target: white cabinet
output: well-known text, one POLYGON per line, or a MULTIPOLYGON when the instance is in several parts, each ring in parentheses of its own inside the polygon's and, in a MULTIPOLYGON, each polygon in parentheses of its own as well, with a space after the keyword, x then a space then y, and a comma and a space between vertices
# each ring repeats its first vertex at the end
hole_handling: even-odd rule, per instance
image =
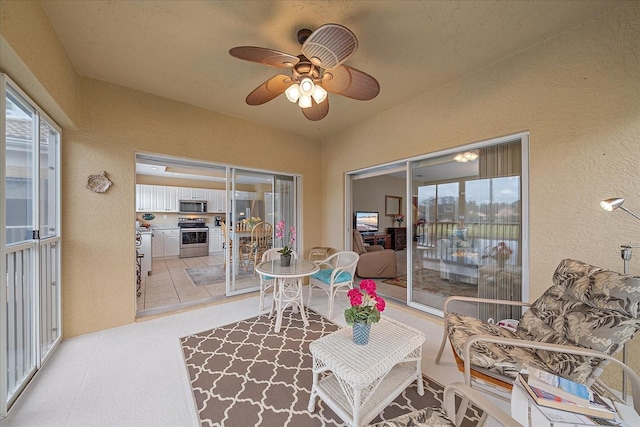
POLYGON ((206 200, 206 189, 196 188, 179 188, 179 200, 206 200))
POLYGON ((223 252, 223 236, 221 228, 209 228, 209 253, 218 252, 223 252))
POLYGON ((151 253, 153 258, 164 257, 164 241, 163 230, 152 230, 152 249, 151 253))
POLYGON ((207 212, 212 213, 222 213, 226 212, 226 190, 215 190, 207 189, 206 192, 207 208, 207 212))
POLYGON ((164 256, 179 256, 180 252, 179 244, 180 234, 180 229, 171 229, 169 230, 164 230, 163 242, 164 244, 164 256))
POLYGON ((178 198, 179 187, 165 187, 164 206, 164 212, 172 212, 177 213, 179 210, 179 202, 178 204, 179 196, 178 198))
POLYGON ((255 192, 241 191, 237 191, 233 194, 235 194, 235 199, 238 200, 256 200, 257 198, 257 193, 255 192))
POLYGON ((178 212, 178 193, 179 187, 172 187, 138 184, 136 187, 136 212, 178 212))
POLYGON ((149 212, 153 211, 154 189, 155 186, 138 184, 136 187, 136 212, 149 212))
POLYGON ((174 229, 167 229, 161 230, 155 229, 153 230, 152 249, 153 258, 166 257, 179 256, 179 246, 180 232, 178 228, 174 229))

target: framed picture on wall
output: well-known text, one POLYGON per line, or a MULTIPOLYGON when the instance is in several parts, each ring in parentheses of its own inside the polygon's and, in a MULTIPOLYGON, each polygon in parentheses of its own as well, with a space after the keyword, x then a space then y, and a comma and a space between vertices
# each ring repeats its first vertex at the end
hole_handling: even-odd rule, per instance
POLYGON ((402 201, 402 197, 393 196, 385 195, 385 216, 393 216, 397 215, 401 213, 402 201))

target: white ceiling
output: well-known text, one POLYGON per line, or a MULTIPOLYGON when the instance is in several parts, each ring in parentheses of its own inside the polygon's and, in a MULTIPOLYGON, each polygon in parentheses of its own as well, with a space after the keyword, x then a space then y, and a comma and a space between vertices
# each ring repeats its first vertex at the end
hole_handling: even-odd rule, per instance
POLYGON ((408 100, 471 74, 594 17, 618 4, 614 1, 558 1, 351 1, 341 0, 319 1, 150 1, 108 1, 42 0, 43 5, 77 72, 81 75, 109 82, 317 139, 321 139, 371 118, 408 100), (231 47, 245 45, 266 47, 297 55, 301 51, 295 35, 300 28, 315 29, 324 23, 339 23, 351 29, 359 39, 359 49, 345 64, 375 76, 381 87, 380 95, 370 101, 359 101, 331 94, 329 115, 318 122, 307 121, 296 106, 281 96, 261 106, 247 106, 244 98, 256 87, 282 70, 235 59, 227 53, 231 47))

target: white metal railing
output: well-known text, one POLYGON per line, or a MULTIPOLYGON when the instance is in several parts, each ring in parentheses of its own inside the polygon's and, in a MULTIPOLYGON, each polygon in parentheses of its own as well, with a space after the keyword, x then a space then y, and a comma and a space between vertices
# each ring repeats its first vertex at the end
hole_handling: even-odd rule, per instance
POLYGON ((12 402, 34 373, 37 366, 34 335, 36 331, 35 313, 36 299, 35 273, 33 267, 36 245, 35 241, 21 244, 6 247, 6 272, 7 277, 6 288, 6 319, 8 327, 6 332, 7 358, 6 362, 7 384, 7 402, 12 402))
POLYGON ((39 323, 40 347, 39 351, 41 360, 47 357, 50 350, 58 343, 61 338, 61 306, 60 301, 61 297, 60 282, 60 238, 47 239, 40 241, 40 265, 39 274, 40 292, 39 323))

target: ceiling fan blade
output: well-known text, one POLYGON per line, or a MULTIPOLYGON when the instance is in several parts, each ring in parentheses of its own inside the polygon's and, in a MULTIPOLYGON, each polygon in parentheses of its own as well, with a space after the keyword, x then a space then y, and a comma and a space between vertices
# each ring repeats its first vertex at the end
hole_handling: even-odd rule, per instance
POLYGON ((341 25, 335 24, 325 24, 312 32, 302 45, 301 49, 303 54, 315 65, 327 69, 333 69, 341 64, 354 54, 358 46, 358 42, 356 36, 347 28, 341 25))
POLYGON ((259 47, 245 46, 240 46, 229 49, 229 53, 233 56, 240 59, 259 63, 278 68, 291 68, 299 62, 299 58, 297 56, 271 49, 259 47))
POLYGON ((322 119, 328 114, 329 108, 329 101, 327 97, 322 103, 318 104, 312 98, 312 107, 308 108, 303 108, 302 111, 306 118, 313 121, 317 121, 322 119))
POLYGON ((325 71, 322 80, 322 85, 327 91, 349 97, 353 99, 362 100, 370 100, 376 97, 381 89, 376 79, 364 72, 344 65, 341 65, 334 69, 325 71))
POLYGON ((276 75, 263 83, 251 92, 246 99, 247 104, 252 105, 261 105, 273 99, 283 93, 293 82, 290 76, 282 75, 276 75))

